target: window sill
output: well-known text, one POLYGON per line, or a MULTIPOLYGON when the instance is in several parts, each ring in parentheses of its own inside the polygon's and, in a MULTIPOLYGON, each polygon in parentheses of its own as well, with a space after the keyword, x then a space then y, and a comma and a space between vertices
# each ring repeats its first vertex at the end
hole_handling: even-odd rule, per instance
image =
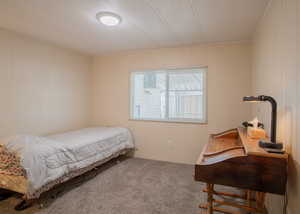
POLYGON ((172 120, 163 120, 147 119, 136 119, 130 118, 129 121, 133 121, 148 122, 165 123, 171 123, 184 124, 188 124, 203 125, 207 125, 208 123, 209 122, 197 121, 188 121, 172 120))

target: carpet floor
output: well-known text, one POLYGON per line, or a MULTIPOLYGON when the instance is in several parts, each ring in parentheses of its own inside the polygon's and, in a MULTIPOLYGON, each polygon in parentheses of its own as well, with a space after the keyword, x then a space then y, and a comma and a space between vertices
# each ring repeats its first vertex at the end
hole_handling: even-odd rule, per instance
MULTIPOLYGON (((19 195, 15 195, 6 200, 0 202, 0 213, 3 214, 197 214, 201 212, 197 205, 206 201, 206 194, 200 191, 204 188, 204 183, 195 182, 193 179, 194 165, 179 164, 135 158, 122 158, 113 160, 93 171, 72 180, 42 195, 38 203, 24 211, 18 212, 14 210, 14 206, 21 200, 19 195)), ((219 191, 228 188, 219 186, 219 191)))

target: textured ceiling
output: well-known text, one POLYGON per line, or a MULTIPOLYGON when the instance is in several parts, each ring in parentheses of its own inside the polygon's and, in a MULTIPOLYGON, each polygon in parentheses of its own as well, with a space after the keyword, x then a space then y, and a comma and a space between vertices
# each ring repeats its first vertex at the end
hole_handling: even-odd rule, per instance
POLYGON ((97 54, 125 50, 144 48, 168 47, 189 44, 216 42, 250 40, 254 30, 259 19, 262 15, 269 0, 0 0, 0 27, 21 33, 62 46, 79 50, 86 53, 93 54, 97 54), (98 23, 95 18, 95 14, 100 11, 110 11, 119 14, 122 18, 122 24, 116 27, 110 27, 104 26, 98 23))

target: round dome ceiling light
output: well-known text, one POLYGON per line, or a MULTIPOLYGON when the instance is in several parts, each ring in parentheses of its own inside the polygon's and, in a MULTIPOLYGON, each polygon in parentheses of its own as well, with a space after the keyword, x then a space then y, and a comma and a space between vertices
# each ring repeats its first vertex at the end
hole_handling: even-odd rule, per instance
POLYGON ((99 22, 107 26, 115 26, 121 23, 121 17, 118 15, 114 13, 110 12, 100 12, 96 14, 96 17, 99 22))

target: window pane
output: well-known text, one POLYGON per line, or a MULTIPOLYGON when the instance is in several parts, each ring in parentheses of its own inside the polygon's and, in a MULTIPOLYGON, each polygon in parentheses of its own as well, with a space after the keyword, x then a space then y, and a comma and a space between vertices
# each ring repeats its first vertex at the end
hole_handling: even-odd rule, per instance
POLYGON ((174 90, 197 90, 202 91, 203 87, 202 82, 203 82, 202 77, 203 79, 203 73, 201 72, 189 72, 189 70, 181 72, 170 72, 169 75, 169 88, 171 91, 174 90))
POLYGON ((146 72, 142 73, 135 73, 133 77, 133 100, 132 113, 134 119, 165 119, 166 115, 166 73, 160 72, 146 72))
POLYGON ((148 72, 144 74, 144 88, 156 88, 156 76, 157 76, 156 74, 151 72, 148 72))
POLYGON ((189 69, 178 69, 162 70, 139 72, 133 72, 131 75, 131 118, 133 119, 150 120, 188 122, 206 122, 206 116, 205 102, 206 98, 205 89, 206 68, 193 68, 189 69))
POLYGON ((176 119, 180 120, 184 119, 199 120, 204 120, 203 97, 203 73, 199 72, 192 72, 188 70, 184 72, 186 73, 181 72, 177 73, 173 72, 169 74, 169 119, 176 119))
POLYGON ((203 119, 203 108, 202 103, 203 97, 202 92, 198 91, 171 91, 169 94, 169 118, 172 119, 194 119, 199 120, 203 119))

